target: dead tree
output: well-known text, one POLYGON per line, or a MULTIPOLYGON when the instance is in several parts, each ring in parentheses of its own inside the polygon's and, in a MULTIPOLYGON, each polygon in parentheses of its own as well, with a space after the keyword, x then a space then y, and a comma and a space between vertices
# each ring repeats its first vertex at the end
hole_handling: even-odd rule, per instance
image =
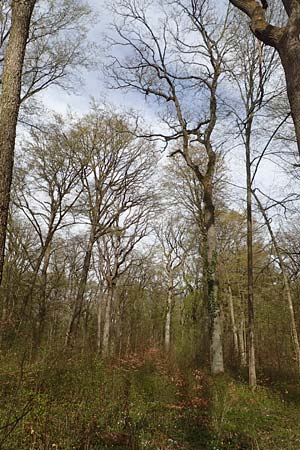
MULTIPOLYGON (((104 285, 105 299, 105 303, 103 323, 102 354, 103 357, 109 356, 111 336, 111 328, 112 310, 114 305, 115 295, 115 291, 118 280, 131 266, 134 262, 134 251, 139 242, 147 235, 149 224, 149 220, 153 212, 153 199, 152 195, 142 195, 142 204, 129 209, 119 216, 116 220, 115 226, 119 231, 105 235, 98 242, 98 247, 99 269, 101 273, 104 285)), ((103 302, 102 298, 99 302, 103 302)))

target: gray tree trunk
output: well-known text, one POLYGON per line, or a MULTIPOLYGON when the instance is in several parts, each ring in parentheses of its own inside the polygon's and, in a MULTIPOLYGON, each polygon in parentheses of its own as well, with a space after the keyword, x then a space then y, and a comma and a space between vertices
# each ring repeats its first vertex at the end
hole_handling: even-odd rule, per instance
POLYGON ((247 274, 248 282, 247 287, 248 323, 248 365, 249 385, 253 390, 256 386, 257 382, 256 375, 255 340, 255 326, 254 303, 254 292, 253 269, 253 225, 252 214, 251 175, 251 147, 250 143, 252 124, 252 119, 248 120, 246 132, 246 142, 245 146, 246 150, 246 172, 247 194, 247 274))
POLYGON ((171 325, 172 305, 173 300, 172 291, 172 287, 169 287, 168 293, 167 304, 167 310, 165 322, 165 337, 164 341, 166 353, 170 351, 171 337, 171 325))
POLYGON ((240 294, 240 321, 238 329, 239 350, 241 367, 246 367, 247 365, 247 354, 246 350, 247 346, 246 332, 245 321, 244 304, 244 300, 242 294, 240 294))
POLYGON ((97 317, 97 354, 100 355, 101 349, 101 342, 102 334, 101 336, 102 330, 101 326, 102 322, 102 316, 103 298, 103 294, 101 291, 101 293, 98 300, 97 317))
POLYGON ((231 321, 233 337, 234 349, 234 353, 235 359, 237 359, 239 355, 238 335, 238 334, 235 317, 234 305, 232 291, 229 281, 228 282, 228 296, 229 306, 231 321))
POLYGON ((109 354, 110 335, 111 321, 111 312, 113 297, 114 296, 113 287, 108 288, 107 297, 105 312, 103 331, 102 353, 102 357, 107 357, 109 354))
POLYGON ((204 193, 203 199, 204 205, 204 219, 205 231, 204 235, 205 245, 205 268, 206 288, 208 303, 208 307, 210 323, 210 352, 211 370, 212 374, 216 374, 224 372, 223 352, 222 343, 222 331, 221 314, 218 296, 218 284, 216 278, 217 257, 215 219, 215 210, 213 202, 213 193, 212 180, 210 179, 203 183, 204 193))

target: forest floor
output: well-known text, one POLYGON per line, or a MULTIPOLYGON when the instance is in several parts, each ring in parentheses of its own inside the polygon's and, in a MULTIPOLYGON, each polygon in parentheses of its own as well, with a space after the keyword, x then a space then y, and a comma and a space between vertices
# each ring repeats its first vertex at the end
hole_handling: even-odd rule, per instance
POLYGON ((300 450, 300 387, 291 383, 269 383, 267 387, 260 386, 252 393, 245 383, 227 375, 211 378, 204 370, 182 367, 168 361, 154 349, 141 356, 136 355, 105 364, 98 359, 81 359, 59 355, 49 361, 49 355, 37 363, 12 363, 14 357, 2 359, 0 373, 0 450, 45 450, 49 449, 70 450, 133 449, 160 450, 219 450, 223 449, 300 450))

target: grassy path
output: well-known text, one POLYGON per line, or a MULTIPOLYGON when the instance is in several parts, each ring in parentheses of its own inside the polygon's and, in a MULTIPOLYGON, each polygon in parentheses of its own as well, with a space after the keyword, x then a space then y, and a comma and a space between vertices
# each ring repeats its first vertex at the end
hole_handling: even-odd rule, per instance
POLYGON ((2 362, 0 374, 0 450, 100 450, 104 449, 119 450, 224 450, 300 450, 300 386, 283 384, 269 387, 259 387, 255 393, 251 392, 245 384, 237 382, 227 376, 218 377, 213 379, 200 369, 179 368, 169 363, 156 351, 152 351, 140 358, 135 355, 107 366, 97 360, 85 361, 57 358, 51 362, 23 367, 22 375, 16 365, 2 362))

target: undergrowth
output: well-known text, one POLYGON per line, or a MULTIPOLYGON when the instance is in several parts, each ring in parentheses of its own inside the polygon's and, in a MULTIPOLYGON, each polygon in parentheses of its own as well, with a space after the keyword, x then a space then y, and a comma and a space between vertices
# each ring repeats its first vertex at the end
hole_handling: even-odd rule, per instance
POLYGON ((25 363, 18 365, 7 358, 1 361, 0 380, 1 384, 0 401, 0 448, 4 450, 46 450, 50 449, 69 450, 134 449, 156 450, 160 449, 213 450, 233 449, 292 450, 300 450, 300 407, 298 386, 284 386, 258 387, 254 393, 245 384, 227 376, 209 377, 203 370, 192 368, 180 369, 173 363, 168 362, 155 350, 151 350, 144 356, 135 355, 105 364, 98 359, 83 358, 79 360, 66 355, 33 363, 25 363))

